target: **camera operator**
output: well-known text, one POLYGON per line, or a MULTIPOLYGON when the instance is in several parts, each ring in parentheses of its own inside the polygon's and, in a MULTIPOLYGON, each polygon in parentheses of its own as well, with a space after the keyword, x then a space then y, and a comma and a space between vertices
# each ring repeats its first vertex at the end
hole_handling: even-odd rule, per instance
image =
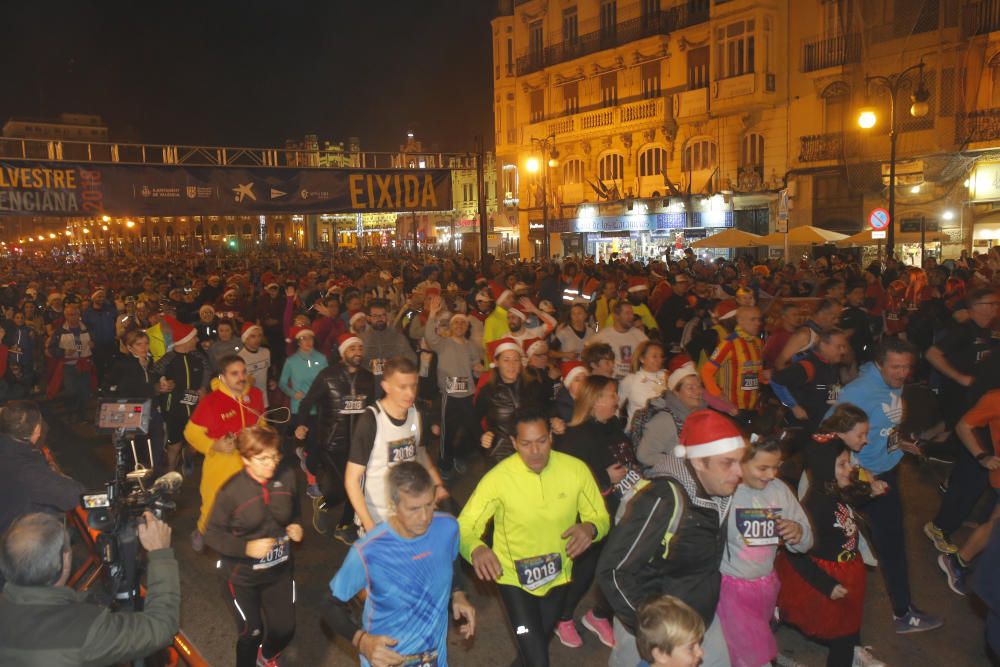
POLYGON ((0 468, 0 534, 7 529, 18 516, 32 512, 63 513, 77 506, 81 495, 86 490, 80 483, 60 473, 54 463, 50 464, 37 444, 43 431, 43 420, 37 405, 29 401, 11 401, 0 410, 0 460, 3 464, 0 468))
POLYGON ((109 609, 85 601, 86 594, 74 591, 65 585, 71 573, 70 538, 60 518, 44 513, 28 514, 14 521, 0 545, 0 566, 8 581, 0 598, 0 664, 27 667, 55 667, 63 665, 112 665, 146 656, 170 644, 179 627, 180 588, 178 566, 170 546, 171 528, 148 512, 138 528, 139 541, 148 552, 147 591, 144 610, 136 613, 112 613, 109 609))

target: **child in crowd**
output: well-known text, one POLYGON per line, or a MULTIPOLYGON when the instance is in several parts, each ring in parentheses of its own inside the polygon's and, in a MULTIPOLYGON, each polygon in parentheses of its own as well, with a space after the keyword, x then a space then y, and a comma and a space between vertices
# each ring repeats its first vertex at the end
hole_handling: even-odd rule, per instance
POLYGON ((858 551, 859 530, 854 509, 869 500, 876 491, 885 491, 859 479, 860 470, 851 464, 851 451, 841 438, 834 438, 806 450, 806 463, 810 476, 810 487, 802 504, 812 520, 814 547, 809 554, 780 554, 775 562, 781 585, 778 601, 781 620, 795 626, 804 634, 828 646, 827 667, 882 666, 859 641, 866 583, 866 569, 858 551))
POLYGON ((776 478, 781 462, 781 442, 776 438, 754 438, 746 451, 742 466, 743 481, 734 494, 728 520, 727 548, 721 564, 722 582, 717 612, 727 644, 732 667, 759 667, 770 664, 778 655, 778 646, 770 627, 777 601, 780 584, 773 567, 776 554, 781 543, 792 552, 805 553, 812 547, 813 539, 808 519, 792 490, 782 481, 776 478))
POLYGON ((637 627, 636 642, 638 651, 643 660, 638 667, 698 667, 704 654, 701 643, 706 629, 703 618, 684 602, 673 596, 666 595, 652 600, 639 607, 637 614, 637 627))

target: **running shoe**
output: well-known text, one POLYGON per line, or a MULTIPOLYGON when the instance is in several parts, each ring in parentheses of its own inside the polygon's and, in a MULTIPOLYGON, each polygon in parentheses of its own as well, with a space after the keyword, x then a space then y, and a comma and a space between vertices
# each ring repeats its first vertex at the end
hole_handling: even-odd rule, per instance
POLYGON ((295 452, 297 456, 300 461, 300 467, 305 474, 310 474, 306 464, 306 456, 305 448, 301 446, 295 448, 295 452))
POLYGON ((606 646, 610 648, 614 648, 615 644, 614 634, 612 624, 606 619, 599 618, 594 615, 593 608, 584 615, 581 621, 583 626, 594 634, 606 646))
POLYGON ((900 617, 894 617, 895 630, 897 634, 907 634, 928 631, 937 629, 943 626, 943 621, 941 618, 924 613, 911 605, 906 614, 900 617))
POLYGON ((966 574, 966 569, 961 566, 958 561, 957 555, 951 554, 940 554, 937 559, 938 566, 946 576, 949 588, 955 593, 961 596, 965 596, 967 591, 965 578, 966 574))
POLYGON ((334 532, 334 538, 348 546, 350 546, 358 539, 357 528, 353 525, 344 524, 337 527, 334 532))
POLYGON ((947 554, 952 554, 957 553, 958 548, 955 544, 950 543, 941 530, 932 522, 927 522, 923 528, 924 534, 931 540, 935 547, 940 553, 947 554))
POLYGON ((204 550, 204 535, 196 528, 191 534, 190 538, 191 540, 192 549, 197 553, 202 553, 204 550))
POLYGON ((324 535, 327 533, 329 526, 329 521, 324 498, 313 498, 313 503, 312 524, 314 528, 319 534, 324 535))
POLYGON ((256 667, 280 667, 281 665, 279 660, 280 654, 270 659, 265 659, 262 654, 262 647, 259 647, 258 651, 258 655, 256 663, 256 667))
POLYGON ((307 496, 315 500, 324 498, 322 492, 317 484, 309 484, 306 490, 307 496))
POLYGON ((887 667, 886 663, 874 657, 871 652, 871 647, 861 646, 855 646, 852 667, 887 667))
POLYGON ((583 642, 575 626, 573 620, 560 621, 555 630, 555 634, 563 645, 570 648, 578 648, 582 646, 583 642))

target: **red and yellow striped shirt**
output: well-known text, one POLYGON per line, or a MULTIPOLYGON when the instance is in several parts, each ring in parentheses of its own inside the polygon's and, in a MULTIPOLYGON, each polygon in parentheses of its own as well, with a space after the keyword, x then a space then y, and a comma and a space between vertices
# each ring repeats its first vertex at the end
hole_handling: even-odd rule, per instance
POLYGON ((701 369, 701 377, 708 392, 729 401, 739 410, 753 410, 758 402, 763 366, 762 359, 763 345, 761 340, 737 328, 735 332, 731 334, 718 345, 706 364, 701 369))

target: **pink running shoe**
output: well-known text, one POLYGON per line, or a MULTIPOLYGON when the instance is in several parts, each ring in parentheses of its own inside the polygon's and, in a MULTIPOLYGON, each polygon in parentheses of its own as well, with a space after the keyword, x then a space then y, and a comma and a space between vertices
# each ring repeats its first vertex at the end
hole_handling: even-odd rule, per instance
POLYGON ((592 609, 582 618, 582 623, 584 627, 596 635, 599 640, 606 646, 613 649, 615 645, 614 633, 610 620, 598 618, 594 614, 592 609))
POLYGON ((582 646, 583 642, 572 620, 568 620, 559 622, 555 630, 555 634, 563 645, 570 648, 578 648, 582 646))

